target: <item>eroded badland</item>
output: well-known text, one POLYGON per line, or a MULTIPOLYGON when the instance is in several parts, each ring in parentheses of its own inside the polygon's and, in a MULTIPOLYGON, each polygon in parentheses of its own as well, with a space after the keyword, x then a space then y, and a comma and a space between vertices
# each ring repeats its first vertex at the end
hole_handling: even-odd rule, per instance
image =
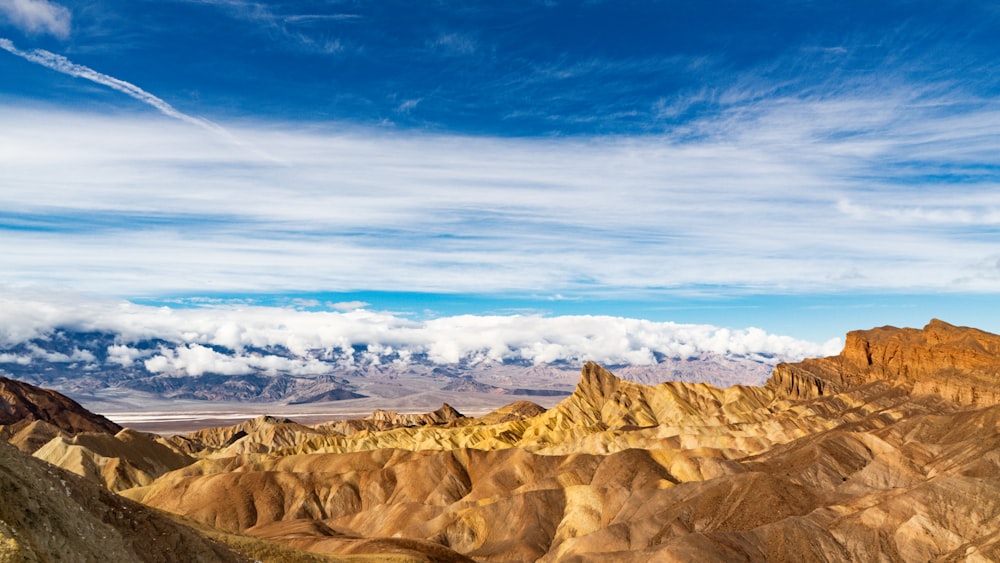
POLYGON ((121 428, 58 395, 10 380, 0 381, 0 436, 12 445, 0 445, 0 561, 181 561, 258 560, 577 561, 997 561, 1000 552, 1000 336, 934 321, 921 330, 887 327, 850 333, 841 355, 778 366, 765 386, 718 388, 706 384, 668 383, 650 386, 623 380, 597 365, 586 364, 574 393, 550 410, 523 400, 478 418, 467 418, 447 405, 424 416, 380 411, 365 419, 308 426, 265 416, 232 426, 165 438, 121 428))

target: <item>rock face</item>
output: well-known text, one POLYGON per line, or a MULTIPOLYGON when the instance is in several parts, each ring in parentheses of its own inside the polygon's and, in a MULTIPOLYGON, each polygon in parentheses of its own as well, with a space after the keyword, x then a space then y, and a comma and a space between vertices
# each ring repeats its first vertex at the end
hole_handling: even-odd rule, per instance
POLYGON ((0 425, 7 425, 27 421, 43 421, 70 433, 87 432, 97 432, 114 434, 120 431, 122 427, 104 417, 90 412, 71 399, 57 392, 33 386, 16 380, 0 377, 0 425))
POLYGON ((995 405, 1000 403, 1000 336, 967 327, 959 327, 934 319, 921 330, 904 328, 886 327, 848 333, 844 349, 839 356, 807 360, 794 364, 779 363, 767 385, 779 394, 788 398, 804 399, 827 395, 876 381, 884 381, 904 388, 917 395, 934 395, 958 405, 970 407, 995 405))

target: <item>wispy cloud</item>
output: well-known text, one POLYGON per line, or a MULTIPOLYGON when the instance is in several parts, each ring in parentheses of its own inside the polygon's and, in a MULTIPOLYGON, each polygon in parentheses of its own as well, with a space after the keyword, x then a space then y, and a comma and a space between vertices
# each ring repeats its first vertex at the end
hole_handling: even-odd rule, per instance
POLYGON ((1000 132, 997 109, 987 104, 956 112, 949 103, 930 104, 899 91, 876 97, 764 100, 694 122, 677 134, 634 138, 520 139, 382 133, 358 128, 322 132, 273 125, 244 126, 234 131, 283 160, 280 166, 185 130, 132 119, 5 110, 0 139, 9 149, 0 154, 0 242, 6 250, 2 280, 74 285, 83 289, 134 296, 197 291, 386 290, 390 291, 559 293, 570 296, 610 292, 666 292, 712 287, 714 292, 863 290, 998 291, 995 265, 995 200, 1000 132))
POLYGON ((454 55, 473 55, 478 49, 477 43, 475 39, 469 35, 455 32, 439 34, 434 40, 429 42, 429 47, 454 55))
POLYGON ((61 5, 45 0, 0 0, 0 12, 16 26, 29 34, 48 34, 61 39, 67 39, 71 33, 72 15, 69 9, 61 5))
POLYGON ((351 311, 359 309, 366 307, 370 305, 369 303, 362 301, 356 301, 351 301, 331 303, 329 305, 331 308, 340 311, 351 311))
POLYGON ((399 104, 397 111, 405 113, 411 111, 417 107, 422 100, 420 99, 408 99, 399 104))
POLYGON ((1000 226, 1000 208, 996 203, 996 198, 992 194, 983 194, 971 202, 967 196, 964 201, 955 201, 950 198, 928 207, 918 206, 895 206, 877 207, 861 205, 847 199, 838 202, 838 210, 855 218, 866 220, 888 220, 898 223, 910 224, 918 226, 941 225, 1000 226))
POLYGON ((9 39, 0 38, 0 48, 14 55, 33 63, 41 65, 50 69, 73 77, 80 78, 102 85, 123 93, 154 108, 165 115, 205 129, 217 134, 228 135, 224 129, 216 124, 204 119, 192 116, 179 111, 165 101, 135 85, 100 72, 85 66, 74 63, 65 57, 42 49, 35 49, 28 51, 19 50, 9 39))
POLYGON ((349 13, 281 13, 280 6, 270 5, 266 3, 243 0, 186 0, 193 3, 217 7, 224 10, 237 19, 256 23, 283 40, 310 52, 328 54, 340 53, 346 49, 345 43, 339 38, 330 36, 329 29, 324 28, 332 23, 340 24, 353 22, 363 19, 360 15, 349 13))

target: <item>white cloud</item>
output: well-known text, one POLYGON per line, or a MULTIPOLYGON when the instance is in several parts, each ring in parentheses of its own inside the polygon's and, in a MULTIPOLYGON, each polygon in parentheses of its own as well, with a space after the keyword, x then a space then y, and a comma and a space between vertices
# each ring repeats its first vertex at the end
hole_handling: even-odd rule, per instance
POLYGON ((9 353, 0 353, 0 364, 6 364, 29 365, 32 363, 32 357, 28 355, 24 355, 9 353))
POLYGON ((127 368, 133 366, 136 360, 150 355, 150 352, 137 349, 124 345, 112 345, 107 348, 107 361, 127 368))
POLYGON ((350 311, 363 308, 368 306, 371 304, 363 301, 354 300, 356 301, 348 301, 332 303, 328 304, 330 308, 340 311, 350 311))
POLYGON ((71 30, 72 15, 69 9, 61 5, 45 0, 0 0, 0 12, 16 26, 27 33, 36 34, 49 34, 62 39, 69 37, 71 30))
POLYGON ((29 344, 28 349, 31 353, 31 357, 54 363, 73 363, 77 362, 92 363, 96 361, 95 355, 89 350, 74 348, 71 354, 67 355, 66 353, 47 351, 33 344, 29 344))
MULTIPOLYGON (((44 336, 57 329, 114 332, 122 343, 108 348, 109 362, 126 367, 148 355, 126 345, 141 339, 157 338, 169 343, 143 361, 151 373, 198 375, 213 373, 236 375, 256 372, 306 375, 329 372, 328 360, 346 367, 353 361, 354 345, 366 348, 361 361, 372 364, 405 363, 417 355, 425 355, 433 362, 444 364, 462 361, 489 362, 519 359, 541 364, 561 360, 579 364, 590 359, 605 364, 654 364, 654 353, 676 358, 707 354, 734 355, 773 355, 794 358, 835 354, 841 344, 835 340, 821 344, 770 334, 756 328, 733 330, 704 325, 681 324, 605 316, 453 316, 424 321, 410 320, 390 313, 365 310, 346 312, 315 312, 273 307, 219 307, 188 309, 170 309, 142 306, 125 302, 95 301, 63 296, 44 299, 36 295, 10 294, 0 298, 0 327, 10 346, 26 338, 44 336), (248 348, 282 347, 293 353, 292 357, 244 351, 248 348), (233 352, 217 352, 212 346, 221 346, 233 352)), ((85 350, 76 350, 72 357, 35 350, 32 355, 52 361, 94 361, 94 355, 85 350)))
POLYGON ((172 349, 162 348, 160 354, 144 361, 145 368, 152 373, 184 374, 192 376, 200 376, 206 373, 210 373, 226 375, 245 375, 255 371, 240 358, 234 358, 198 344, 189 344, 172 349))
POLYGON ((276 163, 182 125, 155 120, 0 108, 0 208, 17 228, 0 231, 5 260, 0 283, 41 283, 124 296, 199 292, 364 290, 581 296, 586 293, 674 291, 711 287, 730 292, 915 291, 999 291, 997 276, 982 274, 982 261, 996 253, 988 230, 997 224, 996 184, 989 175, 1000 153, 1000 108, 979 103, 970 115, 942 109, 899 91, 880 96, 823 100, 777 99, 749 103, 673 134, 635 138, 503 139, 245 123, 232 131, 275 156, 276 163), (960 183, 946 174, 971 175, 960 183))

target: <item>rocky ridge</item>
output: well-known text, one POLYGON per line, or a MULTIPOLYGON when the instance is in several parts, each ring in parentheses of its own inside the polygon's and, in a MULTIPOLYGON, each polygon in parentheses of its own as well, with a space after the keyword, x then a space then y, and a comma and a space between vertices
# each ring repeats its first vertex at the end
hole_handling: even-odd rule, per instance
POLYGON ((922 330, 905 328, 885 327, 848 333, 843 351, 837 356, 806 360, 794 364, 782 363, 777 366, 766 385, 782 396, 801 399, 814 398, 877 381, 887 381, 916 395, 936 396, 964 406, 988 406, 1000 403, 1000 361, 1000 336, 967 327, 957 327, 933 318, 922 330))
POLYGON ((0 377, 0 425, 8 425, 33 421, 44 421, 69 433, 86 432, 98 432, 114 434, 120 431, 122 427, 102 416, 92 413, 73 400, 53 390, 39 388, 16 380, 0 377))

